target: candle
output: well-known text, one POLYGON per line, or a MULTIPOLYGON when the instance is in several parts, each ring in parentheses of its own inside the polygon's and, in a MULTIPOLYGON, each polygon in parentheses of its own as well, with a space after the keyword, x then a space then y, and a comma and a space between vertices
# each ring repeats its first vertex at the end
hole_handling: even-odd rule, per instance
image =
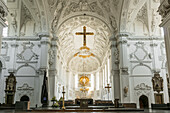
POLYGON ((64 90, 64 85, 63 87, 63 92, 64 90))

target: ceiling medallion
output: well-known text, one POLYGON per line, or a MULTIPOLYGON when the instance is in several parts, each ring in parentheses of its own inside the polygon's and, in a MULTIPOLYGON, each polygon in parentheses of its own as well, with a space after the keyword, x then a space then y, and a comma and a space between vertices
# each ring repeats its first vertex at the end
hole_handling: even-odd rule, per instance
POLYGON ((86 26, 83 27, 83 32, 76 32, 76 35, 83 35, 84 36, 83 39, 83 45, 84 46, 80 47, 80 51, 75 54, 74 57, 78 56, 84 58, 86 58, 92 56, 94 57, 95 55, 89 51, 91 49, 87 47, 86 44, 86 35, 94 35, 94 33, 92 32, 86 32, 86 26))

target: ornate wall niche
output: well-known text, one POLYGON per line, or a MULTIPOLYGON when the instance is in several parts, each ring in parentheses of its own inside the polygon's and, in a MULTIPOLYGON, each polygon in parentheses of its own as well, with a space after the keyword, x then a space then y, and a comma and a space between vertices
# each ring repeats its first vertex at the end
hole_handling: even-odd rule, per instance
POLYGON ((20 100, 22 96, 26 95, 27 96, 30 98, 31 104, 33 102, 34 90, 34 88, 29 86, 28 83, 24 83, 22 86, 18 87, 17 88, 17 100, 20 100))
POLYGON ((136 97, 136 102, 139 107, 139 99, 142 95, 146 95, 148 97, 149 101, 149 105, 151 105, 152 97, 151 99, 152 94, 151 91, 151 87, 150 86, 145 84, 146 83, 143 83, 139 84, 135 87, 134 88, 135 93, 136 97))

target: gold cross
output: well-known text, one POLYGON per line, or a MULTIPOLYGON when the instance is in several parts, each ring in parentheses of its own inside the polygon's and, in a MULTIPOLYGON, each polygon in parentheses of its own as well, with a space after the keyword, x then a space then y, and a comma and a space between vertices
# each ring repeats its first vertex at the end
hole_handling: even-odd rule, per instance
POLYGON ((84 37, 83 47, 84 46, 86 46, 86 35, 94 35, 94 33, 92 32, 86 32, 86 26, 83 27, 83 32, 76 32, 76 35, 83 35, 84 37))
POLYGON ((111 88, 111 85, 110 87, 108 83, 107 86, 104 87, 108 89, 108 91, 109 93, 109 89, 111 88))

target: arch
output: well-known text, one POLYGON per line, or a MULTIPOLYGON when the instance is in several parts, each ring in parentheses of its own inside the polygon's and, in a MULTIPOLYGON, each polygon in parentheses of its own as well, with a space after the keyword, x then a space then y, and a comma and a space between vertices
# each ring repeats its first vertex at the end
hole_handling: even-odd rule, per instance
MULTIPOLYGON (((34 73, 32 74, 36 75, 36 71, 34 67, 30 65, 21 65, 23 66, 19 66, 16 71, 16 73, 17 75, 22 68, 28 68, 29 66, 30 70, 34 70, 32 72, 34 71, 34 73)), ((31 71, 27 70, 28 71, 31 73, 31 71)))
POLYGON ((139 97, 139 102, 140 108, 149 108, 149 106, 148 97, 144 95, 143 95, 139 97))
MULTIPOLYGON (((108 21, 103 17, 95 14, 96 13, 90 12, 89 14, 89 12, 86 12, 86 16, 89 17, 87 16, 92 17, 99 20, 105 24, 109 29, 110 32, 112 33, 114 33, 110 31, 112 31, 112 28, 108 21), (91 15, 90 13, 92 13, 91 15)), ((66 17, 63 19, 59 20, 59 22, 56 29, 54 30, 57 31, 59 30, 57 29, 61 29, 60 28, 63 24, 64 23, 68 21, 73 18, 78 17, 82 17, 82 15, 83 17, 82 12, 79 12, 75 14, 72 14, 72 16, 70 16, 66 18, 66 17)), ((59 34, 57 32, 54 33, 59 34)))
POLYGON ((20 101, 30 101, 30 99, 27 95, 23 95, 20 99, 20 101))
POLYGON ((135 65, 132 69, 131 74, 134 75, 140 75, 139 73, 141 72, 139 71, 138 70, 139 67, 141 71, 142 71, 143 74, 142 75, 151 75, 152 73, 151 68, 147 65, 144 64, 140 65, 142 64, 139 64, 135 65), (142 70, 144 69, 148 70, 146 71, 145 72, 148 72, 148 73, 143 73, 143 72, 145 71, 142 70), (135 71, 136 69, 137 71, 136 72, 138 73, 135 73, 135 71), (142 69, 140 68, 142 67, 142 69))

